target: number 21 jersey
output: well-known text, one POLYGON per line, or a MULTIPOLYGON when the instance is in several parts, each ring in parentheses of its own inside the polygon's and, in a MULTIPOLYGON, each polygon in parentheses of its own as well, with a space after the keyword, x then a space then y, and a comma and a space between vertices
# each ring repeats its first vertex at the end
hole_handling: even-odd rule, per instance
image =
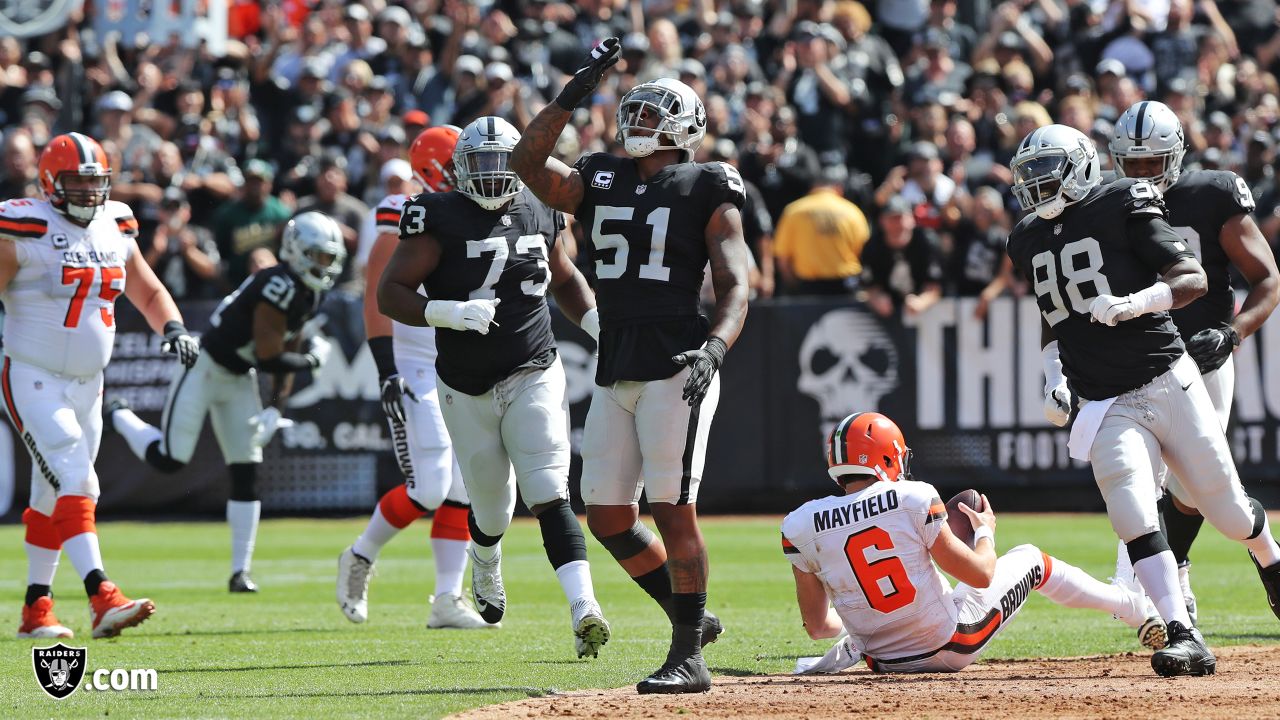
POLYGON ((594 286, 602 327, 596 383, 604 387, 619 381, 646 381, 670 378, 682 369, 670 357, 701 346, 708 334, 708 322, 699 313, 698 301, 708 257, 705 238, 706 226, 719 206, 728 202, 740 209, 745 201, 744 186, 737 169, 725 163, 681 163, 668 165, 646 180, 642 180, 632 159, 599 153, 584 155, 575 166, 582 179, 585 193, 575 215, 586 233, 594 268, 594 286))
POLYGON ((1090 311, 1091 300, 1102 294, 1121 297, 1148 287, 1159 279, 1160 270, 1184 258, 1195 258, 1190 249, 1170 229, 1155 240, 1131 240, 1128 225, 1165 217, 1163 200, 1149 182, 1125 178, 1098 187, 1051 221, 1029 214, 1011 232, 1006 249, 1017 269, 1032 282, 1042 317, 1056 334, 1066 377, 1079 395, 1090 400, 1108 399, 1142 386, 1167 371, 1185 350, 1168 312, 1151 313, 1109 327, 1093 321, 1090 311))

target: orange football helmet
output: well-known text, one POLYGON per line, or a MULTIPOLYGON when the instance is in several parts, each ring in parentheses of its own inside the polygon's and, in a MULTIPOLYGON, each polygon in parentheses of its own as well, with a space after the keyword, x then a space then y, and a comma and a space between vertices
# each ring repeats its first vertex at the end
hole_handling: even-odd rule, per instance
POLYGON ((910 468, 911 451, 907 446, 902 432, 892 420, 877 412, 862 412, 850 415, 838 424, 829 437, 827 453, 830 477, 838 482, 844 475, 868 475, 880 480, 894 481, 911 479, 910 468))
POLYGON ((43 150, 38 163, 38 177, 42 191, 53 207, 78 223, 88 224, 102 211, 109 197, 111 181, 111 172, 107 155, 97 140, 82 134, 73 132, 54 137, 43 150))
POLYGON ((453 189, 452 154, 461 130, 453 125, 444 125, 426 129, 415 138, 409 149, 409 160, 416 178, 422 183, 428 192, 446 192, 453 189))

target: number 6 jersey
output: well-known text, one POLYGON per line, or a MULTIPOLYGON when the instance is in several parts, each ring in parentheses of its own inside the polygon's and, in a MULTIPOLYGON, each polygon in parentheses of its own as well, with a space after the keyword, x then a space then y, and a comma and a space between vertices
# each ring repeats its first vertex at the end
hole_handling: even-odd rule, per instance
POLYGON ((4 353, 15 360, 61 375, 80 377, 96 375, 108 364, 113 349, 115 332, 114 303, 126 286, 126 262, 136 247, 137 222, 127 204, 108 200, 104 209, 87 227, 73 223, 43 200, 19 199, 0 203, 0 237, 14 241, 19 269, 0 299, 5 304, 4 353))
POLYGON ((1079 395, 1092 401, 1110 398, 1142 386, 1167 371, 1185 350, 1168 312, 1150 313, 1110 327, 1092 321, 1089 305, 1100 293, 1121 297, 1153 285, 1164 268, 1184 258, 1195 258, 1189 247, 1164 223, 1164 204, 1157 190, 1148 182, 1125 178, 1095 188, 1083 200, 1066 208, 1059 217, 1048 221, 1030 213, 1010 233, 1006 251, 1019 271, 1031 281, 1043 319, 1056 334, 1066 377, 1079 395), (1154 216, 1166 227, 1156 240, 1132 240, 1129 225, 1150 222, 1154 216))
POLYGON ((618 381, 649 381, 670 378, 682 369, 670 357, 704 344, 709 324, 699 313, 698 301, 708 257, 705 238, 706 227, 716 209, 726 201, 740 209, 745 201, 744 186, 736 167, 721 162, 669 164, 647 180, 640 179, 634 160, 596 152, 582 157, 575 165, 583 181, 584 193, 576 215, 590 242, 590 256, 594 263, 594 286, 602 327, 596 383, 606 387, 618 381))
POLYGON ((947 518, 946 508, 931 484, 906 480, 897 482, 879 481, 856 493, 812 500, 786 516, 781 526, 783 552, 795 567, 820 578, 847 630, 865 655, 878 658, 906 657, 940 648, 955 634, 958 610, 952 599, 952 588, 933 562, 929 552, 947 518))

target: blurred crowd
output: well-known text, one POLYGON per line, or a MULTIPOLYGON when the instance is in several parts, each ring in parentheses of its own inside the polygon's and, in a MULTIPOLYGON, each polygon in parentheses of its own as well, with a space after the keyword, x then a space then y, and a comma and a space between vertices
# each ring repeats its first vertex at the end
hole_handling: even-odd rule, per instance
POLYGON ((1009 190, 1008 162, 1023 135, 1054 120, 1078 128, 1096 140, 1105 169, 1111 124, 1128 105, 1143 98, 1164 101, 1181 117, 1186 133, 1188 166, 1234 170, 1253 188, 1259 224, 1274 247, 1280 228, 1276 144, 1280 137, 1280 11, 1272 0, 596 0, 394 0, 256 2, 230 0, 230 51, 223 58, 159 39, 136 48, 95 34, 91 17, 78 16, 61 32, 27 41, 0 37, 0 198, 36 195, 36 154, 53 134, 77 129, 103 141, 115 173, 112 197, 131 204, 142 225, 141 248, 177 297, 219 297, 272 258, 283 222, 299 211, 319 209, 336 217, 357 260, 347 274, 346 291, 362 292, 359 259, 372 241, 371 208, 388 192, 416 191, 405 158, 408 144, 424 127, 498 114, 520 129, 555 95, 595 41, 613 35, 623 38, 623 59, 565 131, 555 152, 569 163, 585 152, 614 152, 615 103, 635 83, 658 77, 677 77, 701 94, 709 126, 697 159, 731 161, 748 183, 744 228, 755 259, 756 295, 858 295, 880 315, 921 312, 943 295, 979 297, 978 313, 1000 293, 1025 291, 1004 260, 1003 241, 1021 213, 1009 190))

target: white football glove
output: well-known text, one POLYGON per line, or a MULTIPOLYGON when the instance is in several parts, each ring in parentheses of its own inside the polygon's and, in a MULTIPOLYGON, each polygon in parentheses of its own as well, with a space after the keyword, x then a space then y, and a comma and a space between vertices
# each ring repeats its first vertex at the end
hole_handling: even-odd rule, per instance
POLYGON ((579 322, 580 328, 588 334, 594 341, 599 342, 600 329, 600 321, 598 308, 594 307, 586 311, 579 322))
POLYGON ((1056 427, 1065 427, 1070 419, 1070 403, 1071 393, 1065 382, 1057 386, 1046 390, 1044 404, 1044 414, 1047 420, 1056 427))
POLYGON ((1089 308, 1092 321, 1101 323, 1114 327, 1117 323, 1131 320, 1142 315, 1171 309, 1173 302, 1171 287, 1161 280, 1149 287, 1126 296, 1117 296, 1102 294, 1094 298, 1091 302, 1089 308))
POLYGON ((278 429, 294 426, 294 421, 283 417, 278 409, 274 407, 268 407, 249 419, 249 423, 254 427, 253 444, 257 447, 265 447, 270 441, 278 429))
POLYGON ((308 348, 305 355, 314 370, 321 367, 326 361, 332 351, 332 343, 320 336, 315 336, 310 338, 308 348))
POLYGON ((501 300, 496 298, 492 300, 485 299, 462 301, 447 301, 443 300, 429 301, 424 312, 424 317, 429 325, 463 331, 474 331, 486 336, 496 315, 496 308, 501 300))

